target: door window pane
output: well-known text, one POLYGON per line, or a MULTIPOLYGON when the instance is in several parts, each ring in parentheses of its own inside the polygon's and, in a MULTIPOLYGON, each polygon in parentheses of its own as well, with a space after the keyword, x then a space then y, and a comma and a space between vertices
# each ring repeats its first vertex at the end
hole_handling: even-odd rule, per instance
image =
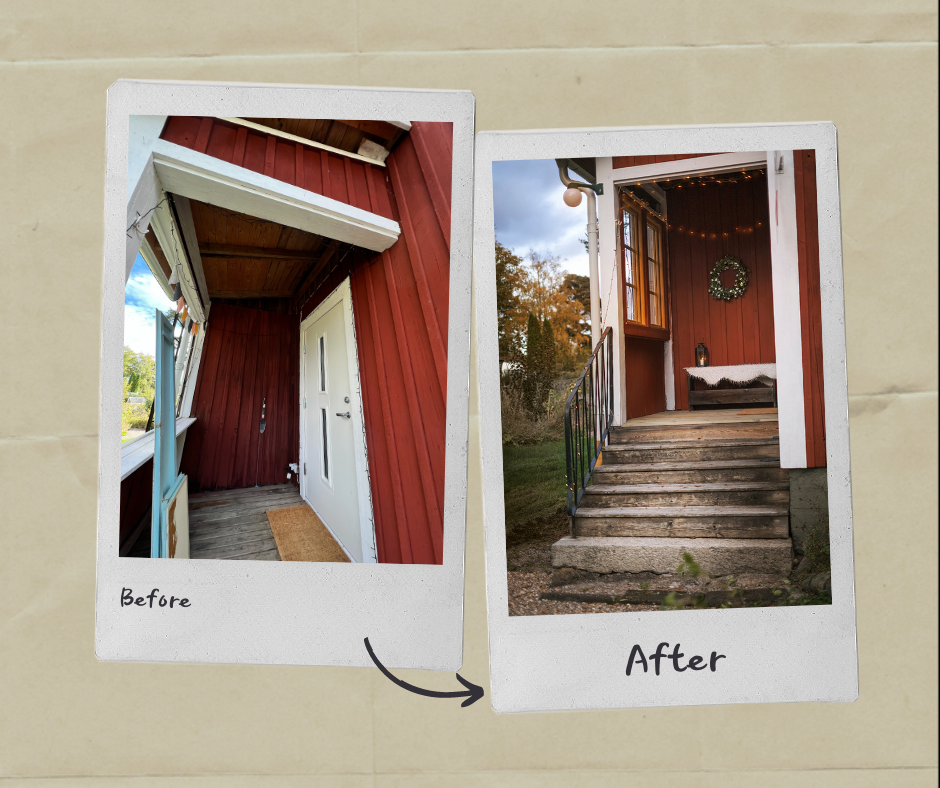
POLYGON ((328 481, 330 477, 329 456, 328 434, 327 432, 328 426, 327 413, 326 409, 321 408, 321 432, 322 454, 322 471, 323 477, 328 481))

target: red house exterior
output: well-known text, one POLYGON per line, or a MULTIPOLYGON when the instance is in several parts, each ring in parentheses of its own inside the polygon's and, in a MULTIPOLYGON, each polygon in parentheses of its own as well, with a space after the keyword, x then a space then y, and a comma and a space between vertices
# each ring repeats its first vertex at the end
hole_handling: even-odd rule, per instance
MULTIPOLYGON (((215 118, 170 117, 163 130, 161 139, 397 222, 401 229, 398 240, 382 253, 356 247, 334 254, 322 272, 297 285, 297 276, 271 267, 266 274, 274 292, 282 293, 285 281, 296 287, 293 297, 212 300, 192 406, 195 422, 189 429, 180 465, 194 491, 221 490, 283 482, 288 465, 299 462, 299 324, 342 280, 350 279, 378 562, 442 564, 452 157, 452 123, 415 123, 397 142, 382 167, 215 118), (266 430, 259 434, 258 421, 262 399, 265 403, 266 430)), ((147 464, 122 481, 121 535, 124 539, 150 503, 147 464)), ((236 269, 229 260, 228 277, 236 269)))

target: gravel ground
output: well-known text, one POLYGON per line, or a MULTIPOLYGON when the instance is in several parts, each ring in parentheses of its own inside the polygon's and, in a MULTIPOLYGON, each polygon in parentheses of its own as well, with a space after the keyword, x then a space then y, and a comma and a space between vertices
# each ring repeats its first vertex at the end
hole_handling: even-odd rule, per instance
POLYGON ((538 598, 542 592, 548 590, 551 571, 545 569, 537 571, 508 571, 509 616, 547 615, 593 613, 633 612, 659 610, 657 605, 644 605, 568 602, 544 600, 538 598))
POLYGON ((649 611, 659 609, 654 605, 640 605, 570 602, 539 599, 540 594, 548 589, 551 576, 551 545, 568 532, 567 518, 562 510, 557 516, 529 523, 510 534, 507 548, 509 615, 516 616, 649 611))

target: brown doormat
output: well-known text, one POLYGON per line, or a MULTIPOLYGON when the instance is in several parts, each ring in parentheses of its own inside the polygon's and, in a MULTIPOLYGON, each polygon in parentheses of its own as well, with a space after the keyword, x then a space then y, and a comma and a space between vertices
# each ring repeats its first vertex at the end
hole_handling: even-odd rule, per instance
POLYGON ((778 414, 778 410, 775 406, 774 408, 757 408, 745 409, 738 412, 738 415, 751 415, 774 414, 778 414))
POLYGON ((277 546, 282 561, 332 562, 350 562, 347 556, 312 509, 306 505, 295 507, 268 511, 266 512, 277 546))

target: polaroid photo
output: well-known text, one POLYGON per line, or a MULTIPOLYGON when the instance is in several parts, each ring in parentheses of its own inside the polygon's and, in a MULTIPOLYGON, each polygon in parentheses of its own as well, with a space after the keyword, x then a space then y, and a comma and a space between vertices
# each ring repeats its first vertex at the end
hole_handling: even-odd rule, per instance
POLYGON ((474 254, 481 432, 492 703, 497 712, 512 712, 754 702, 851 701, 858 695, 844 321, 836 129, 829 123, 808 124, 480 133, 477 137, 474 254))
POLYGON ((95 653, 103 660, 343 665, 371 665, 365 637, 386 666, 456 670, 462 661, 472 215, 473 95, 460 92, 295 86, 119 81, 108 92, 95 653))

